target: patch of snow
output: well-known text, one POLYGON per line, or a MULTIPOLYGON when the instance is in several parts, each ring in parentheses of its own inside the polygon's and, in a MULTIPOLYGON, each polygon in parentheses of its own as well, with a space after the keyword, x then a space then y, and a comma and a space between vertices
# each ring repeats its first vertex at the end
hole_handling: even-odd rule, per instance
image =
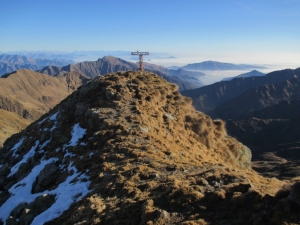
POLYGON ((50 143, 51 139, 50 139, 46 141, 45 141, 41 147, 39 148, 42 149, 50 143))
POLYGON ((7 218, 8 218, 12 210, 22 202, 26 202, 29 203, 34 201, 34 199, 40 194, 31 194, 32 186, 40 172, 44 167, 46 165, 57 160, 57 159, 53 158, 45 161, 41 161, 41 163, 33 168, 29 175, 20 181, 18 182, 9 189, 10 194, 11 192, 11 197, 4 202, 4 203, 0 208, 0 219, 5 223, 7 218))
POLYGON ((64 158, 68 157, 72 158, 70 157, 75 157, 77 155, 72 153, 71 153, 67 151, 65 155, 64 154, 64 158))
POLYGON ((56 119, 58 112, 57 112, 52 115, 43 119, 43 120, 37 123, 40 125, 45 121, 48 119, 52 120, 56 120, 56 119))
POLYGON ((32 225, 38 225, 43 224, 60 216, 65 210, 69 209, 70 205, 74 202, 79 201, 83 197, 88 194, 91 190, 88 189, 89 185, 90 185, 90 181, 83 181, 90 178, 84 174, 80 174, 77 169, 71 162, 68 168, 69 172, 73 171, 73 174, 70 176, 54 190, 48 192, 48 194, 56 194, 56 202, 52 204, 50 208, 40 214, 32 220, 32 225), (78 178, 75 183, 71 183, 76 177, 78 178))
POLYGON ((40 125, 49 118, 47 116, 46 118, 39 122, 38 121, 38 125, 40 125))
POLYGON ((55 121, 53 126, 54 127, 50 128, 51 133, 54 129, 58 128, 57 127, 57 121, 55 121))
POLYGON ((39 145, 39 141, 37 139, 35 146, 32 147, 29 152, 24 155, 21 161, 20 161, 15 165, 11 168, 11 173, 7 176, 10 177, 15 174, 18 170, 20 165, 25 162, 28 161, 26 160, 33 156, 35 152, 38 145, 39 145))
POLYGON ((41 154, 45 152, 44 150, 39 150, 38 152, 41 154))
POLYGON ((88 143, 81 142, 80 145, 82 146, 86 146, 87 144, 88 143))
POLYGON ((65 181, 60 184, 56 189, 52 190, 47 190, 41 193, 31 194, 32 185, 43 168, 48 164, 54 162, 58 160, 57 158, 52 158, 50 159, 41 161, 41 163, 33 168, 29 175, 14 185, 9 189, 11 196, 0 208, 0 219, 5 223, 10 214, 12 210, 22 202, 27 203, 31 203, 38 197, 46 194, 51 195, 55 195, 55 202, 46 210, 40 214, 35 217, 31 224, 33 225, 38 224, 38 225, 43 224, 54 219, 58 217, 66 210, 70 207, 73 202, 79 201, 83 197, 87 195, 90 191, 88 188, 90 184, 89 177, 85 174, 80 173, 71 161, 68 167, 68 170, 71 175, 67 177, 65 181))
POLYGON ((72 132, 72 137, 69 143, 66 147, 70 146, 74 146, 77 145, 78 142, 80 138, 81 138, 85 135, 86 131, 86 129, 80 127, 79 123, 78 123, 74 125, 72 132))
POLYGON ((91 152, 89 155, 90 159, 94 154, 94 152, 91 152))
POLYGON ((50 117, 49 119, 53 121, 53 120, 57 120, 56 119, 58 112, 57 112, 51 116, 50 117))
POLYGON ((61 149, 59 148, 58 147, 55 151, 58 153, 61 149))
POLYGON ((17 142, 11 150, 12 152, 13 150, 13 156, 15 157, 19 155, 14 152, 21 146, 23 142, 26 138, 27 137, 23 137, 18 141, 20 142, 17 142))
POLYGON ((57 117, 56 119, 58 112, 57 112, 51 116, 50 117, 49 119, 52 121, 54 121, 54 125, 53 126, 50 130, 51 132, 55 129, 57 128, 57 117))

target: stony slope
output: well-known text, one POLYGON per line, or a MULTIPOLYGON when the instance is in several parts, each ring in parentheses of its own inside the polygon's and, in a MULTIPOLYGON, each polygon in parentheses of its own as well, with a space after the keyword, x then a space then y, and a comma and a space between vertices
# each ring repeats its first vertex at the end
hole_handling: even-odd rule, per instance
MULTIPOLYGON (((123 71, 138 70, 138 64, 130 62, 111 56, 104 56, 106 57, 100 58, 96 61, 91 61, 81 62, 73 65, 73 64, 66 66, 62 67, 50 66, 43 68, 40 72, 53 76, 57 76, 59 74, 67 72, 74 71, 84 74, 92 78, 102 75, 114 72, 123 71)), ((185 80, 183 76, 171 77, 170 70, 164 67, 155 65, 154 64, 144 63, 145 70, 154 72, 156 73, 168 81, 174 83, 178 85, 180 90, 190 89, 199 87, 199 80, 196 84, 195 81, 185 80)), ((190 71, 181 71, 181 75, 185 74, 190 75, 190 71)))
POLYGON ((1 120, 2 120, 0 136, 0 146, 2 146, 4 140, 12 135, 12 134, 24 129, 28 124, 38 119, 42 115, 46 113, 63 99, 74 91, 82 84, 86 82, 89 78, 76 72, 67 73, 57 77, 53 77, 28 70, 22 69, 0 78, 0 98, 1 120), (3 112, 4 110, 8 112, 3 112))
POLYGON ((274 84, 286 81, 300 76, 300 68, 294 70, 290 69, 272 72, 264 76, 259 77, 237 78, 230 81, 225 81, 219 82, 196 89, 192 90, 186 90, 181 93, 184 95, 193 98, 193 104, 197 110, 202 111, 206 113, 210 111, 223 104, 229 100, 234 98, 240 95, 244 92, 251 89, 259 87, 266 84, 274 84))
POLYGON ((291 224, 299 221, 299 191, 298 184, 291 188, 284 182, 259 176, 250 167, 251 154, 249 149, 226 134, 223 121, 214 121, 204 114, 193 109, 190 99, 180 95, 176 85, 168 83, 156 74, 145 72, 119 72, 119 73, 98 77, 80 88, 44 116, 21 133, 7 140, 0 151, 0 179, 1 183, 0 218, 8 224, 24 223, 39 224, 122 224, 273 224, 291 224))

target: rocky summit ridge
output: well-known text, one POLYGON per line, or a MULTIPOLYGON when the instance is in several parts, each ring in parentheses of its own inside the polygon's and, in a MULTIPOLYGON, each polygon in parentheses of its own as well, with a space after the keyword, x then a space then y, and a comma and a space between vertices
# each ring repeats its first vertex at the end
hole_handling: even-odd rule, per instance
POLYGON ((299 220, 299 189, 297 185, 292 188, 289 182, 280 181, 274 178, 264 178, 255 173, 250 167, 251 151, 244 145, 227 135, 224 122, 220 120, 213 120, 203 113, 195 111, 190 98, 181 96, 176 85, 169 83, 154 73, 146 72, 119 72, 95 78, 79 88, 37 121, 28 126, 24 131, 8 139, 0 150, 0 218, 3 224, 228 224, 280 224, 284 222, 291 224, 299 220))

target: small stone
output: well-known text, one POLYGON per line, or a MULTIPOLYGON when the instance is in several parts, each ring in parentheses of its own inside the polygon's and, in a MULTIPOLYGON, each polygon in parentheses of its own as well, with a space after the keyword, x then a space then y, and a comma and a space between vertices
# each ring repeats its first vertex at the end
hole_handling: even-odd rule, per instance
POLYGON ((170 219, 170 215, 167 211, 163 210, 162 211, 159 217, 160 218, 164 220, 166 220, 170 219))
POLYGON ((115 94, 116 93, 111 90, 107 89, 105 92, 105 95, 108 100, 111 100, 112 98, 115 94))
POLYGON ((24 210, 27 215, 30 211, 30 209, 26 208, 24 209, 26 210, 24 210))
POLYGON ((159 174, 157 173, 151 173, 149 176, 149 178, 154 179, 154 178, 158 178, 159 176, 159 174))

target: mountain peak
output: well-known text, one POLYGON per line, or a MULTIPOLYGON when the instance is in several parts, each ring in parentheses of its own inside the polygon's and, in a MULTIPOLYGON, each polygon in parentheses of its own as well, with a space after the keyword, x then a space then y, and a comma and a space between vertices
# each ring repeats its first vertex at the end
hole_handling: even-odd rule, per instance
MULTIPOLYGON (((87 224, 146 224, 151 222, 155 224, 171 224, 187 221, 211 221, 214 217, 216 203, 226 210, 218 213, 223 216, 230 214, 227 209, 236 204, 232 195, 244 202, 242 195, 252 189, 253 196, 258 199, 262 199, 260 192, 268 193, 274 195, 283 182, 274 179, 266 180, 256 175, 250 168, 251 151, 226 133, 223 122, 219 120, 214 121, 203 113, 195 111, 191 104, 191 99, 181 96, 176 85, 169 83, 154 73, 129 71, 110 74, 96 78, 79 88, 48 113, 21 133, 7 140, 0 151, 0 179, 2 183, 2 199, 6 199, 0 208, 0 218, 5 222, 27 221, 33 224, 42 224, 50 220, 50 224, 78 223, 85 220, 87 224), (271 184, 273 189, 267 189, 271 184)), ((236 213, 231 218, 236 218, 236 213)))

